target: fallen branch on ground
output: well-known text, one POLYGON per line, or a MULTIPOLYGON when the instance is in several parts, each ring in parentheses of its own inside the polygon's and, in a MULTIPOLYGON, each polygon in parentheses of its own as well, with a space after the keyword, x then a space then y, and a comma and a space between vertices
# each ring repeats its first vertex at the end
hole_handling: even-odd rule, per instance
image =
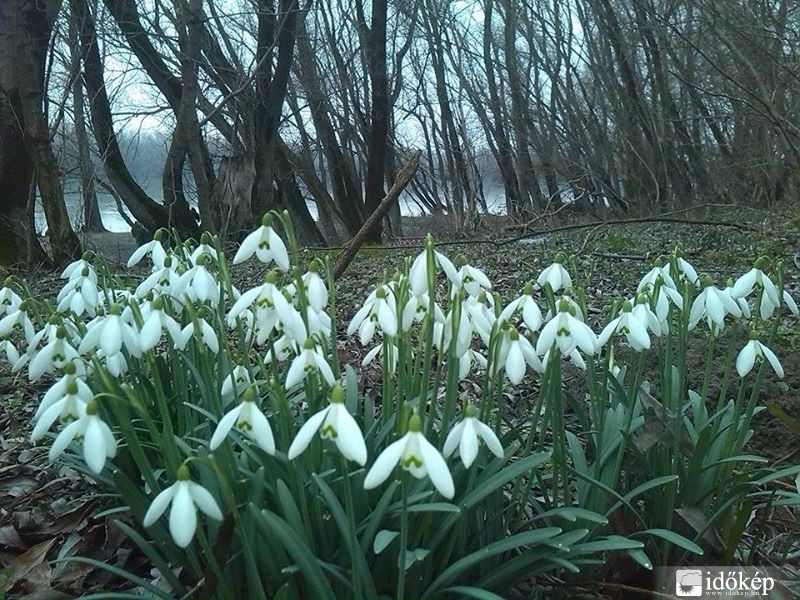
POLYGON ((334 278, 338 278, 347 268, 366 239, 369 233, 386 215, 394 202, 396 202, 400 195, 412 178, 418 167, 422 153, 419 149, 412 156, 400 172, 395 182, 378 207, 366 220, 359 231, 345 246, 334 267, 334 278))

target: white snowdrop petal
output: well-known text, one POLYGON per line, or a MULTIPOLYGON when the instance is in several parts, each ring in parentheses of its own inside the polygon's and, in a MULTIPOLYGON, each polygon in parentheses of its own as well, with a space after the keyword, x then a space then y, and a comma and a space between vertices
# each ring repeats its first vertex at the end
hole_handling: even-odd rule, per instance
POLYGON ((504 458, 504 451, 501 442, 493 430, 484 423, 476 420, 475 425, 481 437, 484 441, 491 452, 499 458, 504 458))
POLYGON ((162 516, 174 496, 176 486, 172 485, 159 493, 150 505, 144 517, 143 524, 144 527, 149 527, 162 516))
POLYGON ((774 352, 770 348, 760 343, 760 348, 767 360, 770 364, 778 377, 782 379, 784 376, 784 372, 783 368, 774 352))
POLYGON ((197 520, 196 509, 188 486, 189 482, 183 481, 179 481, 176 485, 176 490, 172 502, 169 518, 169 529, 174 541, 178 546, 183 548, 188 546, 193 538, 197 527, 197 520))
POLYGON ((363 435, 357 423, 353 417, 341 403, 337 412, 336 426, 338 435, 337 434, 336 443, 343 455, 361 466, 365 465, 367 457, 367 450, 363 435))
POLYGON ((410 434, 406 434, 404 437, 392 443, 378 456, 364 479, 364 489, 372 489, 378 486, 388 478, 400 460, 403 453, 410 434))
POLYGON ((746 344, 737 357, 736 362, 736 368, 740 377, 743 377, 752 370, 755 363, 756 353, 755 347, 752 341, 746 344))
POLYGON ((461 436, 462 436, 465 424, 464 419, 457 424, 453 428, 448 435, 443 446, 443 455, 447 457, 451 456, 460 443, 461 436))
POLYGON ((209 447, 212 451, 217 449, 228 435, 235 424, 243 408, 244 404, 243 402, 225 414, 219 422, 216 428, 209 444, 209 447))
POLYGON ((320 428, 330 408, 330 405, 310 417, 302 426, 295 437, 288 451, 287 456, 289 460, 292 460, 304 452, 317 432, 320 428))
POLYGON ((452 499, 454 495, 454 483, 450 472, 444 459, 437 449, 428 442, 421 433, 417 433, 419 442, 419 447, 423 464, 432 483, 442 496, 448 499, 452 499))
POLYGON ((465 467, 468 468, 472 465, 478 453, 478 436, 474 426, 475 418, 468 418, 467 417, 459 446, 459 451, 460 457, 465 467))
POLYGON ((219 521, 223 520, 223 515, 216 501, 210 492, 201 485, 194 482, 187 482, 189 491, 194 504, 204 513, 211 518, 219 521))

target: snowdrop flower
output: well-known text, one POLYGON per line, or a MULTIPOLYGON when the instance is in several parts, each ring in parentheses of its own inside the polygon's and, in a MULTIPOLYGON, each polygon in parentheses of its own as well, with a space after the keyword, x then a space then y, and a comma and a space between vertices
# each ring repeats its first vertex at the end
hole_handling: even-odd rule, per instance
POLYGON ((679 274, 693 285, 698 285, 700 281, 697 273, 693 266, 689 262, 682 258, 681 253, 677 250, 675 253, 675 263, 679 274))
POLYGON ((773 351, 759 341, 757 332, 752 331, 750 335, 750 339, 740 352, 736 361, 736 368, 740 377, 745 377, 753 368, 756 362, 762 362, 765 357, 779 378, 784 378, 784 371, 777 357, 773 351))
POLYGON ((631 299, 632 309, 632 315, 651 332, 657 337, 661 336, 663 332, 662 322, 658 314, 651 309, 650 301, 647 295, 643 294, 639 294, 635 300, 631 299))
POLYGON ((97 353, 97 358, 104 364, 106 368, 113 376, 118 377, 122 374, 128 371, 128 365, 124 355, 122 352, 118 352, 112 355, 107 355, 101 348, 97 353))
POLYGON ((763 289, 765 295, 771 304, 777 306, 780 301, 779 291, 777 286, 763 270, 769 260, 765 257, 761 257, 756 262, 753 268, 745 274, 738 278, 733 286, 732 295, 735 298, 746 298, 751 294, 756 287, 763 289))
POLYGON ((20 361, 20 357, 19 353, 16 348, 11 342, 7 340, 0 341, 0 353, 4 353, 9 364, 13 365, 20 361))
POLYGON ((139 333, 121 317, 122 309, 119 304, 113 304, 109 309, 109 314, 95 318, 88 326, 79 348, 80 354, 85 354, 96 348, 102 349, 107 358, 119 353, 124 346, 132 356, 141 356, 141 345, 139 339, 139 333))
POLYGON ((451 431, 446 438, 443 450, 444 457, 450 457, 458 447, 460 457, 466 469, 470 468, 478 454, 480 439, 484 441, 489 450, 496 456, 502 459, 504 455, 502 444, 491 428, 477 419, 477 410, 469 403, 464 410, 464 417, 451 431))
POLYGON ((239 264, 245 261, 255 254, 259 261, 266 264, 273 262, 283 271, 287 272, 291 266, 285 244, 272 227, 272 219, 270 215, 265 215, 262 221, 262 226, 251 233, 245 238, 234 257, 233 264, 239 264))
POLYGON ((30 343, 36 334, 33 324, 27 313, 28 301, 22 301, 14 310, 9 306, 9 310, 5 317, 0 320, 0 338, 5 337, 18 325, 22 330, 27 342, 30 343))
POLYGON ((543 355, 556 344, 562 356, 569 356, 577 347, 586 354, 594 355, 598 347, 598 341, 593 331, 584 323, 575 317, 576 308, 563 298, 559 301, 558 312, 544 327, 536 343, 536 354, 543 355))
MULTIPOLYGON (((379 357, 381 358, 381 365, 384 354, 384 349, 385 343, 380 343, 371 349, 362 360, 361 366, 365 367, 369 365, 379 357)), ((388 344, 389 352, 389 362, 393 373, 396 370, 399 352, 396 346, 392 343, 388 344)))
POLYGON ((254 387, 250 387, 244 392, 242 402, 223 416, 220 420, 211 439, 209 446, 212 451, 216 450, 233 429, 239 430, 253 441, 263 450, 272 456, 275 452, 275 443, 273 433, 269 421, 256 404, 256 392, 254 387))
POLYGON ((305 323, 300 313, 295 306, 290 303, 287 299, 285 293, 278 293, 273 296, 276 311, 284 334, 291 340, 297 344, 301 345, 305 342, 308 335, 305 323))
POLYGON ((226 402, 232 398, 238 393, 242 393, 253 384, 251 376, 247 368, 241 364, 235 366, 229 375, 225 379, 222 384, 220 395, 223 401, 226 402))
POLYGON ((220 294, 219 284, 211 273, 206 269, 206 265, 209 258, 206 256, 199 256, 197 264, 181 275, 173 291, 174 295, 178 297, 186 295, 191 302, 210 302, 213 304, 219 304, 220 294))
POLYGON ((218 505, 209 491, 200 485, 190 480, 190 470, 185 464, 177 469, 177 481, 171 486, 159 493, 151 504, 144 517, 143 525, 148 528, 163 515, 170 503, 172 505, 169 516, 169 528, 172 538, 179 547, 184 548, 188 546, 193 539, 197 526, 197 508, 210 517, 221 522, 223 516, 218 505))
POLYGON ((456 259, 457 263, 461 265, 453 278, 452 273, 448 273, 449 267, 445 270, 453 286, 453 294, 460 289, 464 289, 468 296, 477 296, 486 290, 490 290, 492 286, 490 280, 480 269, 468 264, 463 256, 459 255, 456 259))
POLYGON ((92 398, 91 392, 86 396, 86 384, 82 382, 84 387, 79 387, 79 379, 72 378, 68 382, 60 398, 52 397, 44 399, 37 412, 38 417, 30 438, 33 443, 41 439, 57 420, 63 423, 67 423, 78 420, 84 414, 87 407, 92 398))
POLYGON ((298 345, 291 339, 288 336, 284 335, 275 341, 265 354, 264 361, 263 359, 264 364, 269 364, 274 360, 277 362, 282 362, 294 353, 298 353, 298 345))
POLYGON ((362 307, 356 312, 348 327, 347 334, 352 335, 358 330, 361 344, 365 346, 371 341, 379 324, 384 335, 393 336, 397 335, 398 327, 398 320, 395 301, 393 293, 387 285, 382 285, 369 296, 362 307))
MULTIPOLYGON (((429 278, 428 259, 428 253, 433 252, 432 239, 429 233, 425 241, 426 249, 415 257, 409 270, 409 284, 410 290, 413 296, 421 296, 430 292, 430 281, 436 277, 433 273, 429 278)), ((434 255, 434 264, 436 259, 434 255)), ((454 266, 452 271, 455 272, 454 266)))
POLYGON ((92 265, 89 261, 92 257, 92 252, 85 252, 81 258, 67 265, 60 275, 60 279, 67 279, 68 281, 72 281, 77 278, 88 277, 96 282, 96 273, 92 265))
POLYGON ((166 256, 163 261, 162 266, 155 268, 151 274, 137 286, 133 297, 140 299, 146 297, 148 293, 154 290, 159 294, 169 295, 173 294, 179 283, 180 278, 173 267, 173 258, 170 256, 166 256))
POLYGON ((661 256, 654 261, 653 267, 649 272, 644 275, 637 286, 637 293, 647 292, 650 293, 658 286, 666 287, 672 290, 677 290, 677 286, 670 274, 670 267, 669 263, 665 263, 661 256))
MULTIPOLYGON (((579 303, 567 294, 563 294, 556 303, 557 308, 562 302, 565 302, 569 308, 569 312, 577 319, 582 322, 585 322, 585 317, 582 308, 579 303)), ((553 318, 554 314, 552 309, 548 308, 544 321, 549 321, 553 318)))
MULTIPOLYGON (((57 311, 62 313, 70 311, 79 316, 86 312, 92 317, 96 315, 96 309, 100 301, 96 280, 86 276, 82 276, 72 280, 62 288, 57 297, 57 311)), ((87 268, 84 272, 88 272, 87 268)))
POLYGON ((798 306, 792 296, 789 294, 788 290, 784 290, 782 294, 782 298, 792 314, 796 316, 800 315, 800 311, 798 308, 798 306))
POLYGON ((193 264, 197 264, 198 258, 202 255, 206 255, 211 258, 214 262, 218 262, 218 255, 216 249, 208 242, 211 242, 210 235, 204 233, 201 239, 201 243, 193 250, 189 257, 190 262, 193 264))
POLYGON ((180 343, 175 345, 177 349, 184 349, 187 343, 195 336, 214 354, 219 353, 219 342, 215 331, 211 325, 203 318, 198 318, 185 326, 181 332, 180 338, 180 343))
POLYGON ((462 315, 469 319, 472 330, 480 336, 484 343, 488 345, 492 327, 496 319, 494 309, 494 300, 492 294, 482 291, 477 295, 471 295, 466 298, 461 305, 462 315))
POLYGON ((54 339, 33 355, 28 368, 28 373, 30 381, 37 381, 44 373, 52 373, 63 368, 71 362, 76 360, 81 363, 80 358, 77 350, 71 346, 66 337, 66 332, 63 326, 57 329, 54 339))
POLYGON ((309 271, 302 276, 302 279, 306 288, 309 305, 317 312, 322 311, 328 304, 328 290, 324 281, 318 272, 320 265, 318 260, 314 259, 309 266, 309 271))
POLYGON ((323 310, 315 311, 312 306, 307 306, 307 313, 308 335, 314 336, 315 335, 321 338, 326 338, 331 335, 332 327, 332 321, 330 315, 323 310))
POLYGON ((73 386, 77 386, 77 391, 73 393, 78 396, 84 403, 88 403, 93 397, 92 391, 82 378, 77 376, 77 366, 73 363, 68 363, 62 370, 63 374, 61 378, 49 388, 42 398, 39 406, 33 418, 34 421, 38 420, 44 412, 68 394, 68 390, 72 390, 73 386))
POLYGON ((158 343, 164 330, 168 332, 176 348, 183 343, 183 335, 179 323, 172 317, 164 312, 164 301, 163 297, 157 297, 151 304, 151 310, 144 322, 139 335, 139 339, 140 347, 142 352, 147 352, 154 348, 158 343))
POLYGON ((486 369, 488 362, 486 358, 481 354, 469 348, 464 354, 459 357, 459 380, 465 380, 471 372, 473 364, 477 363, 481 368, 486 369))
POLYGON ((362 466, 366 463, 367 451, 363 435, 354 418, 348 411, 344 403, 344 391, 338 382, 331 390, 329 405, 309 418, 299 430, 288 451, 287 456, 290 461, 304 452, 318 431, 322 439, 328 439, 334 442, 339 450, 346 459, 351 460, 362 466))
POLYGON ((98 415, 98 406, 94 400, 89 402, 77 420, 71 422, 58 434, 51 447, 49 454, 49 459, 52 463, 60 456, 73 440, 83 438, 83 454, 85 462, 92 472, 97 473, 101 472, 108 458, 113 458, 116 454, 117 445, 110 428, 98 415))
POLYGON ((733 288, 734 282, 729 278, 723 293, 733 299, 740 309, 742 315, 745 319, 749 319, 751 316, 750 308, 746 299, 741 297, 735 297, 733 288))
POLYGON ((612 335, 618 334, 624 336, 631 347, 635 350, 640 352, 650 348, 651 343, 645 324, 640 321, 634 314, 630 302, 626 300, 623 304, 621 313, 617 317, 607 324, 598 338, 598 346, 603 346, 608 342, 612 335))
POLYGON ((546 284, 550 285, 554 293, 563 288, 568 289, 572 287, 572 280, 567 270, 563 267, 563 263, 566 259, 562 253, 557 253, 554 258, 554 262, 542 271, 537 279, 537 283, 542 287, 546 284))
POLYGON ((9 314, 16 311, 22 302, 21 297, 12 290, 8 285, 12 279, 7 277, 6 284, 0 291, 0 312, 3 314, 9 314))
POLYGON ((524 287, 521 295, 510 303, 501 313, 499 319, 501 321, 509 321, 514 314, 521 311, 523 322, 530 331, 538 331, 541 326, 543 321, 541 309, 533 297, 533 286, 528 282, 524 287))
POLYGON ((144 244, 135 250, 130 257, 127 263, 129 268, 139 263, 144 257, 149 255, 154 266, 158 269, 162 267, 167 254, 160 241, 164 234, 164 230, 158 230, 155 235, 153 240, 144 244))
MULTIPOLYGON (((425 292, 420 295, 410 294, 402 313, 401 320, 401 330, 408 331, 414 323, 421 322, 427 314, 430 304, 430 298, 429 293, 425 292)), ((434 302, 434 319, 442 324, 445 320, 445 316, 442 310, 438 304, 434 302)))
MULTIPOLYGON (((760 309, 761 318, 765 320, 770 318, 776 309, 780 306, 780 302, 776 302, 771 296, 765 293, 761 296, 760 309)), ((781 297, 793 315, 798 315, 798 307, 794 300, 788 292, 789 291, 784 290, 781 297)))
POLYGON ((400 439, 389 445, 377 458, 366 476, 364 483, 364 489, 372 489, 378 486, 388 478, 399 463, 405 471, 409 471, 416 479, 421 479, 427 476, 442 496, 449 499, 454 497, 454 483, 446 463, 439 451, 427 441, 421 431, 422 425, 420 417, 415 414, 409 420, 407 433, 400 439))
POLYGON ((305 342, 302 350, 293 361, 288 371, 285 384, 286 390, 289 390, 301 382, 307 377, 309 373, 316 370, 330 387, 334 384, 335 378, 321 348, 317 346, 312 338, 308 338, 305 342))
POLYGON ((735 300, 715 287, 711 279, 706 275, 702 281, 705 287, 692 304, 689 319, 689 329, 693 329, 701 319, 706 318, 710 329, 714 330, 715 326, 719 330, 724 328, 725 317, 730 314, 737 318, 742 316, 742 312, 735 300))
POLYGON ((519 384, 524 377, 527 366, 531 366, 535 371, 542 372, 542 366, 541 362, 530 342, 515 329, 509 326, 507 329, 507 336, 504 341, 504 345, 500 355, 500 362, 504 365, 506 375, 511 383, 515 385, 519 384))

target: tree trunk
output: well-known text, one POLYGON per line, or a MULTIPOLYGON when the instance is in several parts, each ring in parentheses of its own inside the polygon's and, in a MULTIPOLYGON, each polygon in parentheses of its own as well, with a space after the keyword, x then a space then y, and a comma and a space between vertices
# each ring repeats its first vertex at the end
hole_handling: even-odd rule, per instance
POLYGON ((104 170, 112 187, 122 200, 135 219, 146 229, 152 232, 161 227, 175 226, 181 234, 188 236, 195 235, 197 231, 196 223, 188 218, 182 219, 172 219, 166 207, 156 202, 139 186, 128 169, 119 147, 115 132, 109 99, 105 86, 103 64, 99 52, 94 19, 90 11, 87 0, 70 0, 72 8, 80 23, 79 35, 83 65, 83 78, 90 101, 89 105, 94 133, 103 162, 104 170))
MULTIPOLYGON (((367 153, 367 170, 365 182, 365 200, 364 219, 368 218, 379 206, 384 196, 384 180, 386 171, 389 117, 389 95, 387 73, 387 0, 372 0, 371 28, 369 32, 369 72, 371 84, 371 114, 367 153)), ((381 220, 367 232, 366 242, 380 243, 383 228, 381 220)))
POLYGON ((102 232, 107 231, 103 225, 95 187, 94 173, 91 161, 90 149, 84 119, 84 100, 83 85, 80 75, 80 44, 78 38, 78 21, 76 16, 73 12, 69 18, 69 34, 70 50, 73 78, 72 91, 74 130, 76 141, 83 202, 83 232, 102 232))
MULTIPOLYGON (((15 148, 18 154, 23 149, 25 156, 15 161, 22 175, 18 181, 12 181, 13 194, 19 194, 24 182, 26 206, 30 182, 21 179, 29 177, 31 168, 39 189, 47 223, 51 257, 56 266, 80 255, 80 244, 71 226, 65 204, 58 165, 52 148, 48 123, 43 110, 45 67, 49 39, 60 5, 59 1, 36 3, 31 0, 8 0, 0 5, 0 86, 7 96, 12 119, 16 120, 23 136, 24 146, 15 148)), ((14 207, 22 206, 22 195, 9 201, 10 224, 19 217, 14 207)), ((25 255, 19 254, 3 260, 20 260, 25 255)), ((13 174, 6 174, 2 177, 16 179, 13 174)))

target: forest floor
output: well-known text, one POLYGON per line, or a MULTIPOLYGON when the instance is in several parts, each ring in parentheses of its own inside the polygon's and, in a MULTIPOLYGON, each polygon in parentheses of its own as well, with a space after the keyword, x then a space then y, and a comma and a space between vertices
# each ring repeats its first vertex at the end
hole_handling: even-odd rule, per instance
MULTIPOLYGON (((714 276, 718 285, 745 272, 761 254, 783 263, 785 285, 800 302, 800 205, 773 210, 730 209, 711 206, 674 216, 687 222, 646 222, 596 225, 590 216, 556 217, 534 223, 532 238, 511 242, 522 232, 506 228, 505 220, 490 217, 488 224, 466 237, 449 236, 447 225, 438 219, 405 219, 406 238, 390 241, 382 248, 363 248, 337 284, 337 322, 341 331, 378 280, 381 272, 401 268, 404 257, 414 257, 420 250, 424 233, 431 229, 441 250, 452 258, 461 253, 489 276, 504 302, 513 298, 522 286, 549 264, 557 251, 576 256, 577 276, 585 287, 595 331, 601 316, 599 308, 609 305, 614 299, 631 296, 639 279, 649 269, 652 259, 681 245, 685 256, 698 270, 714 276), (725 221, 734 226, 707 225, 706 221, 725 221)), ((41 599, 71 598, 90 592, 117 588, 119 581, 88 563, 51 563, 56 558, 87 556, 147 576, 151 569, 146 560, 123 542, 123 535, 113 524, 116 515, 95 516, 110 500, 73 470, 47 464, 46 448, 28 443, 30 420, 43 388, 2 370, 0 374, 0 567, 0 598, 29 594, 41 599)), ((762 398, 774 403, 795 419, 800 418, 800 319, 786 319, 781 325, 774 349, 786 370, 786 380, 766 377, 762 398)), ((754 437, 748 452, 763 455, 780 462, 797 462, 800 455, 800 439, 767 410, 756 417, 754 437)), ((88 244, 112 262, 123 263, 136 244, 130 234, 93 235, 88 244)), ((62 283, 51 271, 23 272, 37 295, 54 297, 62 283)), ((508 396, 509 412, 523 412, 536 389, 533 380, 508 396)), ((262 275, 254 266, 242 265, 232 272, 240 290, 259 282, 262 275)), ((340 352, 343 360, 355 366, 366 351, 355 340, 342 337, 340 352)), ((377 384, 379 374, 370 369, 358 369, 367 391, 377 384)), ((319 254, 319 250, 305 250, 304 257, 319 254)))

